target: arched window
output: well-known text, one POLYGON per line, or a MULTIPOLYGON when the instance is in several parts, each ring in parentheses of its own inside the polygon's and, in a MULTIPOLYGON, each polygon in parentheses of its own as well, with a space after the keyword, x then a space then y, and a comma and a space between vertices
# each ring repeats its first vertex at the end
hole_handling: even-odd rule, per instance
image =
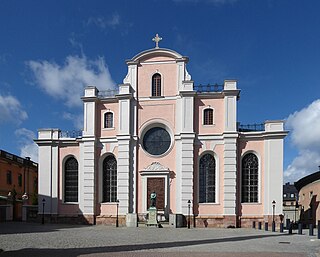
POLYGON ((258 202, 258 170, 259 168, 258 159, 256 155, 252 153, 249 153, 244 156, 242 160, 242 201, 243 203, 247 203, 258 202))
POLYGON ((111 112, 106 112, 104 116, 104 128, 113 128, 113 113, 111 112))
POLYGON ((78 202, 78 164, 77 160, 73 157, 71 157, 66 160, 65 164, 64 191, 64 198, 65 202, 78 202))
POLYGON ((114 156, 110 155, 104 159, 103 164, 103 197, 102 201, 105 202, 116 202, 117 198, 117 162, 114 156))
POLYGON ((152 96, 161 96, 161 75, 157 73, 152 76, 152 96))
POLYGON ((206 125, 213 125, 213 110, 214 109, 209 108, 205 109, 203 113, 204 115, 204 120, 203 124, 206 125))
POLYGON ((210 154, 206 154, 201 157, 199 165, 199 203, 214 203, 215 201, 215 185, 216 181, 215 174, 216 166, 214 157, 210 154))

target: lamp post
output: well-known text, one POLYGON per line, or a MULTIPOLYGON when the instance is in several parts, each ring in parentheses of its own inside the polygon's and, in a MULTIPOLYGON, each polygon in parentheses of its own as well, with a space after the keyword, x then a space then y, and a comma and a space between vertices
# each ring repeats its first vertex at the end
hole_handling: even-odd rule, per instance
POLYGON ((43 207, 42 216, 42 224, 44 224, 44 213, 45 203, 46 201, 43 197, 42 202, 42 209, 43 207))
POLYGON ((190 210, 191 202, 192 201, 188 200, 188 229, 190 229, 190 210))
POLYGON ((273 213, 272 214, 272 232, 275 232, 275 207, 276 203, 274 199, 272 202, 273 213))
POLYGON ((116 203, 116 227, 119 227, 118 213, 119 201, 117 198, 116 203))

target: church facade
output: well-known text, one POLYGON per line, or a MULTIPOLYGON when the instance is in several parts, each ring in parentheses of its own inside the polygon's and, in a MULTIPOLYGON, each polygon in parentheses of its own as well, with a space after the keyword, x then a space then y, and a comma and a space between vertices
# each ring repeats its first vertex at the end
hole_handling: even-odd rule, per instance
POLYGON ((127 62, 128 72, 117 93, 111 94, 99 90, 93 86, 86 87, 82 99, 84 107, 84 126, 81 135, 71 137, 63 134, 59 129, 40 129, 36 141, 39 147, 39 204, 39 212, 52 221, 71 221, 93 224, 115 224, 117 218, 120 225, 137 226, 138 222, 145 222, 150 204, 150 196, 154 191, 157 197, 155 203, 159 221, 168 221, 173 226, 179 218, 191 217, 192 225, 199 227, 251 226, 252 221, 270 221, 273 213, 272 201, 276 202, 275 211, 277 217, 282 211, 283 139, 287 134, 283 126, 283 121, 266 121, 262 127, 244 127, 237 123, 237 103, 240 93, 235 80, 225 80, 223 85, 196 86, 187 70, 188 58, 170 49, 159 48, 157 41, 156 48, 141 52, 127 62))

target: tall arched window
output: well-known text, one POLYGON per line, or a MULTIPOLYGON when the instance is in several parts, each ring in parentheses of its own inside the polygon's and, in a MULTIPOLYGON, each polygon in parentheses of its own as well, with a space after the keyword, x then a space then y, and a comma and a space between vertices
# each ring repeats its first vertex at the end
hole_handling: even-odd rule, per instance
POLYGON ((65 164, 64 191, 64 198, 65 202, 78 202, 78 164, 77 160, 73 157, 71 157, 66 160, 65 164))
POLYGON ((161 96, 161 75, 157 73, 152 76, 152 96, 161 96))
POLYGON ((259 168, 258 159, 256 155, 252 153, 248 153, 243 157, 242 162, 242 201, 243 203, 247 203, 258 202, 258 170, 259 168))
POLYGON ((114 156, 113 155, 109 155, 104 159, 103 164, 103 197, 102 201, 105 202, 116 202, 117 198, 117 162, 114 156))
POLYGON ((204 117, 204 119, 203 124, 206 125, 213 125, 213 109, 209 108, 205 109, 203 113, 204 117))
POLYGON ((104 128, 113 128, 113 113, 111 112, 106 112, 104 115, 104 128))
POLYGON ((216 166, 214 157, 210 154, 206 154, 201 157, 199 165, 199 203, 214 203, 215 201, 215 181, 216 183, 215 172, 216 166))

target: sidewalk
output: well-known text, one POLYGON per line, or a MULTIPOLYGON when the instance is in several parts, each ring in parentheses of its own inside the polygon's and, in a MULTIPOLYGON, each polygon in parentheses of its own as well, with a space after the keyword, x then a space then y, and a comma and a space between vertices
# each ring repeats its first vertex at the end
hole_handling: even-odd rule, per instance
POLYGON ((320 241, 316 236, 309 237, 306 229, 304 235, 290 234, 250 229, 200 229, 195 228, 189 229, 183 228, 179 229, 167 228, 119 228, 104 226, 76 226, 56 224, 6 223, 0 223, 0 249, 4 250, 0 256, 62 256, 66 257, 73 256, 151 256, 158 257, 167 256, 172 257, 187 256, 219 256, 224 257, 235 256, 242 257, 246 256, 273 257, 287 256, 298 257, 306 256, 319 257, 320 241))

